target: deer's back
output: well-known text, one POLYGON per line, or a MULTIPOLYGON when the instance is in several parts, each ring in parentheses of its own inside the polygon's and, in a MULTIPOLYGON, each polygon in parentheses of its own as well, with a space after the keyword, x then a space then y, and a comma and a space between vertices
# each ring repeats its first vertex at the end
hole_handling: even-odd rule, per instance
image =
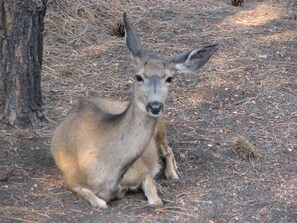
POLYGON ((62 171, 69 171, 68 169, 75 164, 79 165, 84 162, 89 163, 91 159, 101 157, 106 157, 105 151, 101 148, 110 141, 111 134, 109 131, 111 130, 112 122, 102 122, 102 121, 108 113, 113 114, 119 114, 124 111, 127 106, 127 103, 116 102, 103 99, 92 99, 86 98, 81 100, 72 108, 56 131, 53 138, 52 143, 51 151, 58 166, 62 171))

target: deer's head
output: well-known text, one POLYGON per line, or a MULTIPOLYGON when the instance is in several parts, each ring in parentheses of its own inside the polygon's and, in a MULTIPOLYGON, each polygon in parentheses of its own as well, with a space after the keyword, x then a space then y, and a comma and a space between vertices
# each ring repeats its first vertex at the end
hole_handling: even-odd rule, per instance
POLYGON ((134 100, 141 110, 152 116, 160 116, 164 109, 164 105, 168 90, 172 80, 177 74, 187 73, 195 71, 202 67, 218 49, 218 44, 211 45, 204 47, 195 49, 179 54, 173 58, 169 59, 163 59, 148 53, 141 45, 141 43, 132 25, 129 21, 125 12, 124 14, 124 19, 126 39, 126 43, 128 48, 131 53, 133 63, 136 72, 135 79, 134 100))

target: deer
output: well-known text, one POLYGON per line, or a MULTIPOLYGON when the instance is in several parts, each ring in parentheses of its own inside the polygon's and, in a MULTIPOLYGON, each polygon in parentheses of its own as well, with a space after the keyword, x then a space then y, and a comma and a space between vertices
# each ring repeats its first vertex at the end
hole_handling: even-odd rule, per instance
POLYGON ((56 164, 62 173, 66 187, 89 202, 93 207, 104 209, 108 208, 107 204, 113 200, 123 198, 129 190, 142 189, 150 206, 162 206, 163 202, 158 194, 155 179, 161 168, 158 152, 159 149, 165 158, 165 177, 169 179, 178 179, 176 163, 172 150, 168 145, 166 131, 162 117, 165 108, 164 104, 173 78, 180 74, 194 72, 204 65, 218 49, 218 44, 210 45, 181 53, 170 59, 165 59, 150 53, 143 48, 134 27, 130 22, 126 12, 123 16, 127 48, 130 52, 135 72, 135 78, 133 92, 129 102, 120 102, 99 98, 82 98, 74 105, 56 131, 52 139, 51 152, 56 164))

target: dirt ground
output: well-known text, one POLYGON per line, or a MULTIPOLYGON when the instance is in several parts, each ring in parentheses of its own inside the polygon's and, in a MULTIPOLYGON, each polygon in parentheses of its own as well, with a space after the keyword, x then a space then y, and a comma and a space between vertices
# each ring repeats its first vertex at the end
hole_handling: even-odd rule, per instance
POLYGON ((142 192, 131 193, 123 199, 111 202, 107 210, 94 209, 84 200, 64 188, 61 175, 49 154, 49 149, 53 131, 65 116, 77 98, 82 96, 107 97, 119 100, 129 100, 133 73, 128 52, 123 38, 90 28, 68 36, 66 24, 64 28, 66 37, 61 37, 52 29, 62 9, 58 1, 49 1, 45 29, 45 46, 42 82, 43 86, 44 113, 50 122, 36 130, 22 130, 0 124, 0 222, 212 222, 297 222, 297 43, 297 2, 293 0, 282 1, 274 0, 248 0, 240 7, 233 7, 229 0, 179 1, 160 1, 143 1, 138 4, 131 0, 128 12, 137 29, 144 45, 157 54, 169 57, 179 52, 208 44, 219 43, 221 48, 199 72, 174 78, 164 117, 168 133, 168 139, 175 154, 181 179, 168 182, 161 173, 157 179, 158 191, 166 206, 159 208, 150 208, 142 192))

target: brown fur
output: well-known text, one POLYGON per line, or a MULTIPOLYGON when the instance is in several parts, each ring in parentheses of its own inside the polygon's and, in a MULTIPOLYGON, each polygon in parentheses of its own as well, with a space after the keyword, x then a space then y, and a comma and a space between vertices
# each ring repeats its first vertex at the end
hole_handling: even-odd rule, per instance
POLYGON ((142 188, 150 205, 158 206, 163 204, 157 193, 154 178, 160 169, 158 150, 159 148, 166 161, 165 175, 169 180, 178 178, 176 171, 176 163, 171 149, 168 145, 165 128, 160 116, 163 112, 165 100, 172 77, 178 73, 184 73, 199 69, 210 57, 218 49, 217 45, 208 46, 180 54, 170 60, 161 59, 146 53, 143 49, 133 28, 124 14, 127 45, 132 55, 132 59, 136 72, 136 78, 133 95, 129 103, 114 102, 104 99, 95 99, 85 98, 80 100, 72 109, 58 128, 52 140, 51 152, 58 167, 63 172, 65 183, 69 189, 90 202, 93 207, 107 208, 107 202, 116 198, 122 198, 129 189, 142 188))
MULTIPOLYGON (((106 112, 113 114, 117 114, 123 112, 127 107, 128 103, 124 102, 116 102, 103 99, 93 99, 85 98, 78 103, 69 113, 63 123, 57 130, 52 142, 52 153, 58 166, 64 174, 65 182, 70 189, 80 194, 80 187, 86 188, 100 195, 99 197, 106 201, 116 198, 122 198, 128 189, 135 189, 142 184, 148 184, 147 196, 151 205, 162 205, 162 202, 158 196, 154 184, 154 176, 158 173, 160 168, 157 147, 161 149, 166 161, 165 176, 169 179, 177 179, 176 166, 173 153, 167 143, 165 127, 160 117, 157 119, 154 132, 155 137, 150 137, 149 143, 144 151, 138 159, 131 164, 121 180, 113 176, 113 179, 109 179, 110 174, 103 169, 108 169, 107 164, 111 169, 122 161, 120 159, 112 160, 112 158, 108 164, 102 160, 98 163, 98 157, 108 157, 112 154, 106 154, 104 150, 98 151, 98 145, 104 145, 101 138, 111 134, 108 130, 113 128, 107 124, 101 128, 96 124, 100 123, 100 116, 106 112), (111 188, 104 188, 98 191, 98 181, 103 180, 115 185, 111 188), (100 179, 88 176, 98 175, 101 169, 103 170, 100 179), (97 130, 108 132, 100 137, 97 130)), ((94 206, 104 208, 105 205, 101 206, 97 204, 95 199, 91 196, 88 200, 94 206)))
MULTIPOLYGON (((175 159, 174 154, 168 144, 166 130, 163 121, 160 117, 157 120, 154 139, 157 148, 160 150, 163 157, 165 161, 165 175, 166 179, 177 179, 179 178, 177 172, 177 167, 175 159)), ((86 100, 88 100, 94 103, 99 107, 103 108, 105 112, 112 113, 110 114, 115 114, 123 112, 127 107, 129 103, 130 102, 125 102, 113 101, 108 99, 98 98, 89 98, 86 100)))

